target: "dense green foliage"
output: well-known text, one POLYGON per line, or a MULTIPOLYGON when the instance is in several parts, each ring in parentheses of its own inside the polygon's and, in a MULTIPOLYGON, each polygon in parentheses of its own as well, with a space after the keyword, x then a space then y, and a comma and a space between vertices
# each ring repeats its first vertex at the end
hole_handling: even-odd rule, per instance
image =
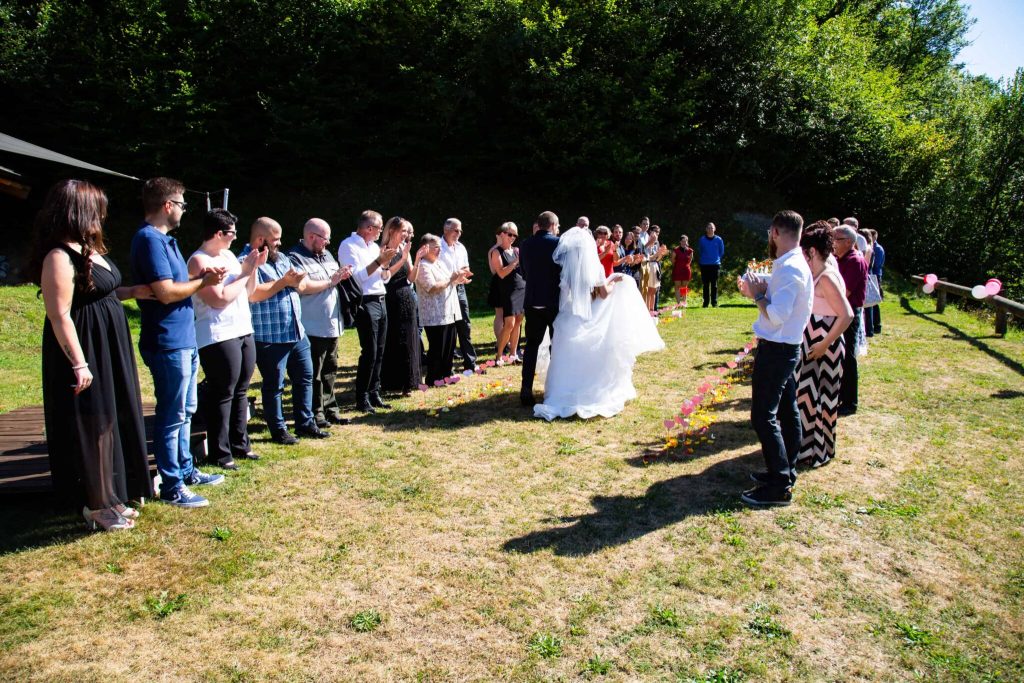
POLYGON ((237 179, 302 187, 352 168, 444 170, 452 175, 517 181, 541 171, 577 196, 606 197, 640 185, 680 203, 702 202, 727 210, 775 211, 763 198, 780 198, 812 217, 855 215, 881 231, 893 261, 910 270, 930 270, 970 285, 996 274, 1024 296, 1024 253, 1015 237, 1024 221, 1024 75, 1001 84, 966 74, 955 61, 971 22, 959 0, 479 0, 112 0, 108 2, 9 0, 0 6, 0 82, 5 132, 137 173, 172 173, 209 187, 237 179))

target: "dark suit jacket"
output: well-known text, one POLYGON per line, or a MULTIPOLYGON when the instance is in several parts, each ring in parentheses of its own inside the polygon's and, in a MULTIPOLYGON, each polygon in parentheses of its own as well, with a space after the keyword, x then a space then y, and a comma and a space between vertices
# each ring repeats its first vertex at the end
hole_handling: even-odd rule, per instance
POLYGON ((544 307, 557 309, 559 304, 559 286, 561 267, 551 258, 559 242, 557 237, 548 232, 540 232, 524 240, 519 249, 520 267, 526 282, 524 305, 527 310, 534 307, 544 307))

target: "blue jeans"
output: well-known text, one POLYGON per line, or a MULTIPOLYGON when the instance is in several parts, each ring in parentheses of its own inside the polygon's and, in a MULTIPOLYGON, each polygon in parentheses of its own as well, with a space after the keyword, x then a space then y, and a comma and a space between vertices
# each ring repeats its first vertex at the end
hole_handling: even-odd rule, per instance
POLYGON ((141 355, 152 374, 156 399, 154 427, 154 445, 155 457, 161 481, 160 490, 168 493, 177 489, 191 476, 194 468, 192 455, 190 451, 191 419, 197 408, 196 380, 199 363, 198 349, 194 348, 150 351, 141 350, 141 355))
POLYGON ((256 362, 262 377, 261 391, 263 404, 264 418, 272 434, 276 435, 288 431, 283 415, 282 397, 286 370, 292 385, 293 414, 296 428, 315 426, 312 410, 312 393, 313 369, 309 338, 304 337, 297 342, 273 343, 256 342, 256 362))
POLYGON ((796 399, 796 381, 794 373, 801 355, 801 345, 785 344, 762 340, 758 342, 752 378, 751 422, 760 442, 766 467, 768 480, 766 485, 781 492, 796 483, 795 465, 802 437, 802 426, 796 399))

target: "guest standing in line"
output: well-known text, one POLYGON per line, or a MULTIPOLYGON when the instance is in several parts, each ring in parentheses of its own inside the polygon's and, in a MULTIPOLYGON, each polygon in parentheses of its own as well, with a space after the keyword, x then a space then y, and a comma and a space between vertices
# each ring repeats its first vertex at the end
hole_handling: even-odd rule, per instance
POLYGON ((643 292, 648 309, 652 315, 656 315, 658 296, 660 292, 662 272, 661 261, 667 252, 667 246, 660 244, 660 227, 652 226, 649 231, 648 241, 644 251, 643 284, 643 292))
POLYGON ((691 265, 693 257, 693 250, 689 247, 688 236, 682 234, 679 244, 673 251, 673 266, 672 277, 675 296, 677 304, 681 302, 683 306, 687 306, 688 288, 692 275, 691 265))
MULTIPOLYGON (((443 230, 442 249, 441 257, 452 272, 469 271, 468 253, 465 247, 460 241, 463 231, 462 222, 457 218, 450 218, 445 221, 443 230)), ((465 285, 459 284, 456 289, 460 310, 460 320, 456 321, 455 326, 458 342, 458 353, 461 357, 464 370, 476 370, 477 366, 476 362, 477 354, 471 340, 471 323, 469 306, 465 285)))
POLYGON ((203 288, 222 283, 227 273, 223 268, 209 267, 192 279, 177 242, 169 233, 178 228, 187 207, 184 197, 184 185, 177 180, 160 177, 146 180, 141 194, 146 221, 132 238, 130 254, 134 281, 151 286, 156 300, 140 301, 141 325, 139 347, 142 358, 151 371, 156 397, 154 448, 160 479, 160 500, 171 505, 188 508, 206 507, 209 500, 192 492, 190 486, 223 484, 224 474, 204 474, 195 466, 190 447, 192 417, 197 409, 196 383, 199 361, 192 296, 203 288))
POLYGON ((324 430, 331 424, 344 425, 350 423, 350 419, 343 416, 335 391, 336 375, 338 369, 337 350, 339 338, 345 333, 338 284, 351 276, 351 268, 341 268, 328 248, 331 240, 331 227, 324 219, 310 218, 303 227, 303 236, 287 255, 294 266, 306 274, 302 287, 298 292, 300 299, 300 318, 309 341, 312 366, 312 410, 316 426, 324 430))
POLYGON ((362 304, 355 320, 361 348, 357 369, 356 382, 356 409, 372 415, 378 409, 391 408, 380 396, 380 378, 388 324, 385 300, 387 280, 391 277, 386 268, 398 252, 395 248, 382 248, 376 243, 383 227, 383 219, 377 211, 367 210, 362 213, 357 223, 357 230, 339 246, 338 261, 343 266, 350 266, 354 277, 362 292, 362 304))
POLYGON ((519 266, 519 256, 517 250, 512 246, 518 236, 518 228, 514 222, 505 222, 496 230, 497 249, 492 251, 490 266, 498 279, 499 302, 504 316, 502 328, 497 338, 496 353, 496 360, 515 362, 518 358, 518 347, 521 326, 524 315, 524 303, 526 284, 519 266), (503 352, 507 344, 510 350, 507 357, 503 352))
MULTIPOLYGON (((494 310, 493 331, 497 343, 500 338, 504 320, 500 287, 501 279, 497 274, 494 263, 500 263, 500 258, 493 260, 496 254, 501 251, 501 235, 500 230, 496 237, 496 243, 489 248, 487 255, 488 265, 491 275, 487 299, 488 306, 494 310)), ((505 348, 496 348, 496 356, 499 358, 505 354, 505 348)))
POLYGON ((797 407, 795 371, 799 362, 804 332, 811 315, 814 285, 810 269, 800 247, 803 219, 797 212, 787 210, 775 214, 769 233, 769 251, 778 254, 768 280, 739 277, 738 284, 741 294, 753 299, 760 312, 753 328, 758 339, 752 381, 751 421, 762 448, 766 471, 754 475, 759 485, 740 496, 743 503, 755 507, 790 505, 792 488, 796 480, 796 461, 802 439, 800 414, 797 407))
POLYGON ((524 355, 520 399, 523 406, 531 408, 537 403, 533 393, 533 383, 536 372, 538 351, 546 332, 553 333, 554 320, 558 313, 560 289, 560 266, 553 261, 554 250, 559 245, 557 236, 559 221, 557 215, 550 211, 546 211, 537 216, 535 233, 520 246, 520 268, 526 281, 524 297, 524 306, 526 313, 526 337, 527 347, 524 355))
POLYGON ((845 285, 837 269, 828 265, 833 247, 833 231, 827 222, 819 221, 809 226, 802 236, 800 246, 809 265, 814 284, 814 294, 811 317, 803 333, 801 360, 796 371, 797 389, 797 402, 801 415, 802 438, 796 464, 815 468, 827 465, 835 456, 835 433, 845 347, 843 332, 853 319, 853 313, 845 294, 845 285))
MULTIPOLYGON (((869 268, 869 274, 875 276, 879 287, 879 291, 882 292, 883 271, 886 257, 884 247, 879 243, 877 230, 870 229, 873 240, 873 253, 869 268)), ((865 330, 869 337, 881 333, 882 327, 879 304, 865 309, 865 330)))
POLYGON ((633 278, 637 285, 638 291, 641 290, 641 277, 639 264, 642 260, 642 253, 636 241, 636 233, 632 231, 624 233, 622 242, 619 248, 616 271, 628 275, 633 278))
POLYGON ((713 306, 718 307, 718 280, 721 264, 725 251, 724 242, 721 237, 716 235, 716 225, 710 222, 705 227, 705 235, 700 238, 698 248, 699 253, 698 257, 703 285, 703 307, 713 306))
POLYGON ((412 223, 398 216, 390 218, 384 228, 380 244, 397 251, 387 267, 388 275, 385 300, 388 324, 381 374, 381 386, 383 390, 394 391, 406 396, 418 387, 423 378, 421 365, 422 347, 417 298, 413 289, 417 271, 410 254, 414 230, 412 223))
POLYGON ((51 188, 36 219, 34 248, 29 267, 32 281, 40 287, 46 312, 42 344, 42 389, 49 462, 54 489, 63 503, 81 508, 89 528, 112 531, 132 528, 139 512, 127 505, 129 500, 153 497, 135 356, 122 299, 152 299, 153 293, 147 285, 121 286, 121 273, 107 254, 102 229, 107 213, 107 199, 102 190, 84 181, 65 179, 51 188))
POLYGON ((599 259, 604 270, 605 278, 610 277, 613 272, 616 259, 617 244, 611 238, 611 232, 608 227, 603 225, 597 227, 594 231, 594 236, 597 247, 599 259))
MULTIPOLYGON (((257 284, 250 297, 256 348, 256 362, 262 377, 263 414, 273 441, 283 445, 294 445, 299 437, 321 439, 330 435, 315 424, 313 409, 313 366, 310 341, 302 322, 300 293, 308 290, 309 284, 306 272, 295 267, 288 254, 281 250, 282 230, 278 221, 261 216, 251 225, 249 242, 238 257, 244 260, 253 250, 266 250, 266 262, 257 269, 257 284), (288 431, 283 412, 283 396, 286 371, 292 387, 292 407, 295 435, 288 431)), ((340 272, 332 275, 335 286, 340 280, 340 272)), ((322 281, 315 286, 323 288, 322 281)))
POLYGON ((840 393, 840 404, 838 415, 842 417, 855 414, 858 406, 858 364, 855 350, 857 336, 861 323, 862 309, 865 297, 868 268, 860 253, 855 247, 856 241, 856 231, 848 224, 844 224, 835 229, 833 250, 846 290, 846 295, 853 312, 853 320, 844 332, 845 352, 843 364, 843 375, 840 393))
POLYGON ((428 385, 451 376, 456 335, 455 325, 461 315, 456 286, 468 281, 469 271, 468 266, 453 273, 440 257, 441 241, 436 235, 426 234, 421 240, 421 247, 418 251, 415 264, 417 271, 416 287, 418 292, 419 314, 428 339, 428 358, 426 380, 428 385))
POLYGON ((201 406, 208 433, 208 459, 229 470, 238 470, 235 458, 259 459, 250 446, 247 427, 248 415, 248 389, 255 366, 256 353, 249 299, 256 286, 255 270, 266 261, 266 252, 253 251, 241 264, 229 249, 237 234, 237 217, 224 209, 216 209, 207 213, 204 219, 202 245, 190 257, 187 264, 191 278, 210 268, 223 268, 227 275, 223 283, 204 288, 192 296, 200 361, 206 378, 206 392, 201 406))

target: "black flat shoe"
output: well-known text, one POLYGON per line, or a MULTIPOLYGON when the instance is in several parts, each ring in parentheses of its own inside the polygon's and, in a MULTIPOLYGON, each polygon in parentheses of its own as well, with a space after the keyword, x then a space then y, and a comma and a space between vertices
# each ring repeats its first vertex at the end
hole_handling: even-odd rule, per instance
POLYGON ((345 417, 339 414, 327 414, 327 419, 330 423, 338 425, 347 425, 351 423, 351 418, 345 417))
POLYGON ((233 457, 240 459, 244 459, 251 460, 255 461, 260 459, 260 456, 254 452, 251 451, 246 453, 236 453, 233 457))
POLYGON ((217 465, 225 470, 236 471, 240 469, 238 465, 234 460, 229 458, 230 459, 226 459, 218 460, 217 465))

